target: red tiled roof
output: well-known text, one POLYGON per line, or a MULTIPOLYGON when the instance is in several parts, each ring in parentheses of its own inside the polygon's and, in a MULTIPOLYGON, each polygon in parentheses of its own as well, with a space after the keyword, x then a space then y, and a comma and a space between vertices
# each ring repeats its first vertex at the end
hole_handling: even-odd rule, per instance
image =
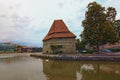
POLYGON ((50 39, 57 38, 75 38, 76 36, 71 32, 69 30, 63 21, 64 20, 55 20, 52 25, 48 33, 44 38, 43 41, 50 39))

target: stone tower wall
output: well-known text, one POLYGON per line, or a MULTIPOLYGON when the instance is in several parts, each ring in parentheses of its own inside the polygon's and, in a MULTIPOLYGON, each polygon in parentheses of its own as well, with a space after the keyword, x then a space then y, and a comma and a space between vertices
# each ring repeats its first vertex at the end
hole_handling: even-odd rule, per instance
POLYGON ((76 52, 75 39, 76 38, 59 38, 57 39, 52 39, 44 41, 43 42, 43 53, 53 53, 50 46, 53 45, 62 45, 62 48, 59 50, 62 51, 64 53, 75 53, 76 52))

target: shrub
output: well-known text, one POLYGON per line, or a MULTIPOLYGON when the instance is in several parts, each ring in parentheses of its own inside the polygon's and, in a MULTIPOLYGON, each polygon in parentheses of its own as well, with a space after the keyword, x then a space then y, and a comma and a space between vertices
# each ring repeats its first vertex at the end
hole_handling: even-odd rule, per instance
POLYGON ((114 52, 120 52, 120 48, 110 48, 112 49, 108 49, 114 52))

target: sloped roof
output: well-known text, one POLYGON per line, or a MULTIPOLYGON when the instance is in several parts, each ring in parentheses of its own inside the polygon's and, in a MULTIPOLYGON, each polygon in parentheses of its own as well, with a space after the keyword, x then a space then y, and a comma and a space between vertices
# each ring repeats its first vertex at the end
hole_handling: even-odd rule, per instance
POLYGON ((64 20, 54 20, 54 21, 48 33, 44 38, 43 41, 55 38, 75 38, 76 36, 71 32, 69 30, 63 21, 64 20))

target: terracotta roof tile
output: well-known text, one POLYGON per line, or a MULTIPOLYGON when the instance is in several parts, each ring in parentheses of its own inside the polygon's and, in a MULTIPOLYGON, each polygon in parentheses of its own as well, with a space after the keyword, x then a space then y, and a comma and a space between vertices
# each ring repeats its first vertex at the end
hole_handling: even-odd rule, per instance
POLYGON ((64 20, 55 20, 52 25, 48 33, 44 38, 43 41, 54 38, 75 38, 76 36, 71 32, 69 30, 63 21, 64 20))

